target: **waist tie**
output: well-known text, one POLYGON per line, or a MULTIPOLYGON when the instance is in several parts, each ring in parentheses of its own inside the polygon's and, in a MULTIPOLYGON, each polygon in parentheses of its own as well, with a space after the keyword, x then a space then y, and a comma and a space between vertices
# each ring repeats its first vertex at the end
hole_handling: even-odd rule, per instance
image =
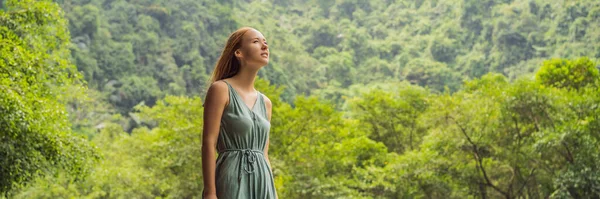
POLYGON ((231 152, 242 152, 242 156, 239 159, 239 165, 238 172, 238 183, 241 183, 242 174, 242 170, 249 174, 253 173, 255 170, 254 162, 256 162, 256 161, 258 157, 257 157, 256 153, 263 154, 263 151, 259 150, 251 149, 226 149, 218 152, 219 154, 231 152))

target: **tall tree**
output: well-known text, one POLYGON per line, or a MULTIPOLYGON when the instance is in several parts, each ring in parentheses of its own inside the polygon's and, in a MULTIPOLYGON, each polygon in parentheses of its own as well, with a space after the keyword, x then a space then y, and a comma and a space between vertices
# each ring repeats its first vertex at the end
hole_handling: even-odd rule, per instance
POLYGON ((69 122, 66 114, 64 96, 68 88, 77 87, 82 91, 82 82, 76 69, 69 61, 69 35, 63 13, 58 5, 49 1, 22 1, 12 0, 6 2, 8 7, 0 12, 0 72, 0 192, 5 194, 36 177, 61 170, 65 170, 76 177, 82 176, 87 172, 89 164, 95 154, 84 138, 79 137, 72 134, 69 122))

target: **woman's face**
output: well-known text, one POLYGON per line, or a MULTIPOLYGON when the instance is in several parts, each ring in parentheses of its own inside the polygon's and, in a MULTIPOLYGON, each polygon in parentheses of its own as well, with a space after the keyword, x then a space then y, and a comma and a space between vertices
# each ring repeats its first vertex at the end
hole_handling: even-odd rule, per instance
POLYGON ((267 65, 269 61, 269 51, 266 39, 264 37, 260 32, 254 29, 251 29, 246 32, 243 37, 240 49, 236 50, 236 55, 240 60, 248 65, 252 65, 263 66, 267 65))

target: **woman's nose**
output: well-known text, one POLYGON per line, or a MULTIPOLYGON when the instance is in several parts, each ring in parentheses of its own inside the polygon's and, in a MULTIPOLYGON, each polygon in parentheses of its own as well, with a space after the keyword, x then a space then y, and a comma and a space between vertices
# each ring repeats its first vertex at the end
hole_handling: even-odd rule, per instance
POLYGON ((262 48, 263 50, 268 49, 268 47, 267 43, 263 43, 262 48))

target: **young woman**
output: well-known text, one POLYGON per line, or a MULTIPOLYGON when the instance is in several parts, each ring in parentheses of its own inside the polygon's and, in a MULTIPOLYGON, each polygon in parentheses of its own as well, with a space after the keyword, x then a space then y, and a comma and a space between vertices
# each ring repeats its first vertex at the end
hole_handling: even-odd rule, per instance
POLYGON ((209 199, 217 198, 222 199, 242 199, 246 198, 261 199, 273 199, 277 198, 273 181, 273 177, 268 156, 269 134, 272 103, 268 98, 254 89, 254 81, 259 69, 266 65, 269 60, 269 49, 265 38, 260 32, 252 28, 244 27, 231 34, 221 55, 216 65, 206 97, 204 107, 204 121, 202 151, 203 177, 204 184, 203 197, 209 199), (218 158, 214 157, 217 151, 218 158))

